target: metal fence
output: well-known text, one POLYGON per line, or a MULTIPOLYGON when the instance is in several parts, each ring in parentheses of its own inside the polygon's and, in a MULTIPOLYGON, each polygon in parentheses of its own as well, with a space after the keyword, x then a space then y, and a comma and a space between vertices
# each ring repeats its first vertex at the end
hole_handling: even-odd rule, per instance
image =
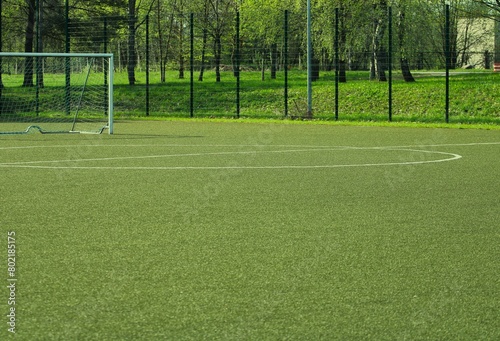
MULTIPOLYGON (((169 15, 154 17, 103 17, 85 21, 70 17, 66 22, 64 47, 67 52, 113 53, 115 57, 115 110, 117 117, 138 116, 303 118, 307 112, 307 51, 302 14, 285 11, 268 26, 269 39, 259 40, 252 39, 252 22, 245 21, 245 16, 235 12, 220 23, 202 13, 169 15)), ((330 15, 331 27, 314 30, 313 36, 313 117, 322 119, 373 120, 378 119, 424 121, 440 120, 449 121, 450 117, 474 120, 500 120, 494 97, 499 90, 497 74, 493 73, 494 51, 468 49, 463 51, 452 48, 453 36, 445 10, 442 22, 433 27, 418 27, 418 31, 408 32, 403 36, 393 23, 395 16, 389 8, 384 22, 377 23, 370 19, 357 25, 356 30, 342 28, 343 12, 338 9, 330 15), (437 27, 444 28, 442 37, 432 45, 421 45, 419 36, 436 36, 437 27), (415 82, 408 81, 411 76, 415 82)), ((367 5, 366 11, 373 11, 373 6, 367 5)))

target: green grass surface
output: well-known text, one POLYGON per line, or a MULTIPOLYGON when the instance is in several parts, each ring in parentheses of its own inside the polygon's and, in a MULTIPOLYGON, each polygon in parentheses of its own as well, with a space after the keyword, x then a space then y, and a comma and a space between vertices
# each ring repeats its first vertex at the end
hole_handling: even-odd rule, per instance
POLYGON ((139 121, 117 122, 114 135, 46 135, 0 136, 0 231, 3 241, 0 339, 15 338, 8 332, 7 231, 16 231, 16 339, 23 340, 493 340, 500 338, 499 226, 500 131, 491 130, 393 127, 199 121, 139 121))
MULTIPOLYGON (((500 123, 500 108, 496 95, 500 92, 499 74, 489 70, 475 71, 452 70, 450 80, 450 121, 460 123, 500 123)), ((394 121, 417 122, 445 122, 445 79, 443 71, 414 71, 416 83, 404 83, 400 72, 394 71, 392 104, 394 121)), ((369 81, 369 71, 348 71, 347 82, 339 84, 339 119, 347 121, 388 121, 388 82, 369 81)), ((240 92, 240 116, 248 118, 283 118, 285 114, 284 85, 284 72, 278 72, 276 80, 270 79, 269 72, 265 73, 265 79, 261 81, 261 73, 257 71, 245 71, 241 73, 240 92)), ((196 72, 193 88, 193 116, 198 117, 210 117, 227 118, 236 116, 236 79, 230 71, 222 71, 220 83, 215 82, 215 71, 206 71, 204 81, 199 83, 196 72)), ((151 72, 149 94, 149 115, 156 118, 190 116, 190 76, 187 72, 184 79, 178 79, 178 71, 168 71, 165 83, 160 83, 160 72, 151 72)), ((123 119, 146 116, 146 72, 137 71, 136 76, 137 82, 135 86, 129 86, 127 72, 116 72, 114 84, 114 101, 115 117, 123 119)), ((322 72, 319 80, 313 83, 313 112, 316 119, 333 120, 335 116, 335 72, 322 72)), ((64 73, 51 77, 47 77, 39 103, 42 117, 57 117, 65 114, 65 102, 60 100, 65 82, 64 73)), ((307 111, 307 71, 290 70, 289 75, 288 96, 288 117, 303 117, 307 111)), ((26 108, 30 116, 35 114, 35 88, 31 89, 31 95, 27 96, 28 89, 21 87, 23 75, 4 75, 3 103, 5 108, 31 96, 31 108, 26 108)), ((73 91, 73 101, 77 102, 80 91, 73 91)), ((98 81, 102 81, 103 74, 92 74, 98 81)), ((3 117, 0 113, 0 121, 11 120, 3 117)), ((101 118, 103 109, 96 109, 101 118)), ((76 74, 74 83, 81 84, 75 79, 82 74, 76 74)))
MULTIPOLYGON (((450 83, 450 118, 451 122, 472 123, 500 123, 499 110, 495 95, 499 91, 498 74, 487 71, 466 72, 459 70, 451 72, 450 83)), ((394 72, 393 93, 393 121, 443 122, 445 115, 445 81, 444 72, 415 72, 416 83, 404 83, 400 72, 394 72)), ((388 83, 369 81, 369 71, 352 71, 347 74, 348 83, 341 83, 339 87, 339 118, 343 120, 356 121, 386 121, 388 117, 388 83)), ((262 82, 260 72, 241 72, 240 115, 244 117, 257 118, 278 118, 284 116, 284 73, 280 72, 273 81, 267 72, 262 82)), ((231 72, 222 72, 222 83, 215 83, 215 72, 206 72, 204 82, 194 81, 194 116, 199 117, 234 117, 236 113, 236 81, 231 72)), ((176 72, 167 73, 167 83, 158 83, 159 74, 152 73, 151 78, 152 86, 150 92, 150 115, 156 117, 189 117, 189 77, 178 79, 176 72)), ((143 81, 139 81, 138 86, 132 88, 124 83, 124 79, 118 76, 115 91, 115 103, 118 117, 128 117, 142 115, 145 111, 145 89, 143 81)), ((313 84, 313 108, 315 117, 324 120, 334 120, 335 97, 334 72, 321 72, 321 78, 313 84)), ((288 116, 302 117, 307 111, 307 73, 295 70, 289 73, 289 87, 288 116)), ((138 79, 145 79, 144 75, 138 73, 138 79)))

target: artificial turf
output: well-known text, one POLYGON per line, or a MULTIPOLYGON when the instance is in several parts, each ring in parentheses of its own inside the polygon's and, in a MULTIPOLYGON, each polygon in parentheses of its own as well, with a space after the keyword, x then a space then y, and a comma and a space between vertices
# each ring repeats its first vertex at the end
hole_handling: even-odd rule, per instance
POLYGON ((499 130, 341 126, 300 124, 186 121, 118 121, 114 135, 29 135, 0 137, 0 231, 4 241, 1 339, 8 337, 7 240, 8 231, 16 231, 16 338, 23 340, 323 340, 472 340, 500 338, 499 222, 500 134, 499 130))

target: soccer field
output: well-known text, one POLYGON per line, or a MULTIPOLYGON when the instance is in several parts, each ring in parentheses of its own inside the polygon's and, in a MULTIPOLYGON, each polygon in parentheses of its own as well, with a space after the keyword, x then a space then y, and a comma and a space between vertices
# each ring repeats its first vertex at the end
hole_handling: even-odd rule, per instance
POLYGON ((114 135, 85 135, 81 134, 0 136, 0 230, 2 242, 1 340, 14 333, 18 340, 490 340, 500 339, 500 130, 351 126, 316 124, 185 121, 117 121, 114 135))

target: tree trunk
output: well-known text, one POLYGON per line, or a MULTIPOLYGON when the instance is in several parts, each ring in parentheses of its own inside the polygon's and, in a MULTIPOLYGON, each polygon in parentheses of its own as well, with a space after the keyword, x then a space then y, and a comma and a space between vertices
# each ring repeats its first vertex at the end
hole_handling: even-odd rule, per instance
POLYGON ((495 29, 494 28, 495 33, 494 44, 493 63, 500 63, 500 22, 498 21, 496 21, 494 25, 495 29))
POLYGON ((402 57, 401 56, 400 60, 402 75, 405 82, 415 82, 415 80, 411 72, 408 60, 406 58, 402 57))
MULTIPOLYGON (((42 11, 43 1, 41 0, 38 3, 38 9, 37 7, 38 15, 37 31, 38 31, 37 37, 36 48, 36 52, 40 53, 44 50, 43 46, 43 42, 42 33, 43 32, 42 25, 43 20, 42 17, 43 9, 42 11)), ((37 56, 36 61, 36 80, 38 88, 43 88, 44 86, 43 67, 44 59, 37 56)), ((36 24, 36 19, 35 22, 36 24)))
POLYGON ((345 60, 339 60, 339 82, 341 83, 345 83, 347 82, 346 69, 346 64, 347 64, 345 60))
POLYGON ((383 43, 387 21, 387 5, 386 1, 380 1, 378 5, 374 5, 375 18, 374 19, 374 27, 372 45, 372 56, 370 80, 374 80, 383 81, 388 81, 385 74, 386 64, 385 60, 387 56, 383 43))
MULTIPOLYGON (((166 82, 166 67, 168 60, 168 55, 170 50, 171 44, 172 34, 174 27, 174 15, 172 12, 169 19, 169 26, 168 37, 164 48, 161 48, 160 53, 160 57, 161 81, 162 83, 166 82)), ((161 21, 160 17, 159 19, 159 23, 161 21)), ((158 30, 161 31, 161 29, 158 30)))
POLYGON ((221 38, 220 33, 216 32, 215 38, 214 41, 214 59, 216 71, 216 82, 220 82, 221 80, 221 75, 220 68, 222 53, 221 38))
POLYGON ((156 17, 158 30, 157 35, 158 33, 159 55, 160 77, 160 82, 163 83, 166 81, 165 69, 164 56, 163 32, 163 31, 161 27, 162 18, 161 13, 161 3, 159 0, 157 3, 156 17))
POLYGON ((209 32, 208 28, 210 25, 210 20, 209 16, 210 8, 210 0, 203 0, 203 14, 202 21, 203 25, 202 36, 202 44, 201 59, 200 72, 198 77, 198 81, 202 82, 204 78, 204 73, 206 65, 206 60, 207 44, 209 32))
MULTIPOLYGON (((2 101, 1 102, 2 96, 2 89, 4 88, 2 76, 3 70, 3 65, 1 57, 0 58, 0 115, 2 111, 1 105, 2 101)), ((2 19, 3 13, 2 0, 0 0, 0 29, 2 26, 2 19)), ((2 35, 0 32, 0 52, 4 51, 3 50, 3 46, 2 35)))
POLYGON ((317 57, 313 47, 312 51, 311 62, 312 63, 311 68, 311 81, 314 81, 312 82, 319 80, 320 76, 320 61, 317 57))
POLYGON ((423 52, 419 52, 418 54, 417 65, 417 70, 423 70, 425 65, 424 57, 424 53, 423 52))
POLYGON ((182 19, 182 17, 179 24, 179 73, 178 78, 180 79, 184 79, 185 75, 184 76, 185 66, 185 62, 183 50, 184 40, 184 23, 182 19))
POLYGON ((347 40, 347 31, 346 24, 347 12, 345 7, 341 6, 339 10, 339 32, 338 39, 339 39, 338 43, 339 55, 340 55, 338 63, 339 63, 339 83, 346 83, 347 81, 346 69, 347 69, 346 53, 345 48, 347 40))
MULTIPOLYGON (((33 52, 34 35, 35 17, 35 0, 27 0, 28 10, 28 17, 26 29, 25 34, 25 52, 33 52)), ((33 82, 34 68, 33 62, 34 58, 32 57, 26 57, 25 62, 24 78, 22 87, 32 87, 34 86, 33 82)))
MULTIPOLYGON (((455 69, 457 65, 458 59, 458 19, 459 13, 457 10, 453 10, 454 6, 451 6, 450 11, 450 47, 449 45, 450 51, 450 69, 455 69)), ((443 56, 447 55, 446 54, 446 46, 444 38, 443 41, 443 56)), ((442 27, 442 36, 445 37, 444 24, 442 27)))
POLYGON ((271 79, 276 79, 277 66, 278 54, 277 44, 275 43, 274 42, 271 46, 271 55, 270 53, 271 61, 271 79))
POLYGON ((399 18, 397 26, 398 26, 399 47, 400 55, 401 55, 400 60, 400 64, 403 77, 405 82, 414 82, 415 80, 411 72, 409 62, 406 56, 405 43, 406 35, 405 26, 406 28, 405 18, 405 14, 404 7, 401 7, 399 13, 398 18, 399 18))
POLYGON ((198 81, 203 81, 205 65, 205 61, 206 49, 208 35, 207 30, 205 27, 203 30, 202 44, 201 59, 200 73, 198 79, 198 81))
POLYGON ((320 60, 314 56, 314 52, 313 54, 312 61, 312 81, 316 81, 319 80, 320 76, 320 60))
POLYGON ((128 36, 128 45, 127 49, 128 53, 127 70, 128 75, 129 85, 135 85, 136 80, 135 77, 135 68, 137 64, 137 59, 135 47, 136 22, 137 21, 136 12, 136 0, 129 0, 128 6, 129 8, 128 36))
POLYGON ((262 51, 261 64, 261 81, 264 81, 265 79, 265 51, 266 50, 262 51))

